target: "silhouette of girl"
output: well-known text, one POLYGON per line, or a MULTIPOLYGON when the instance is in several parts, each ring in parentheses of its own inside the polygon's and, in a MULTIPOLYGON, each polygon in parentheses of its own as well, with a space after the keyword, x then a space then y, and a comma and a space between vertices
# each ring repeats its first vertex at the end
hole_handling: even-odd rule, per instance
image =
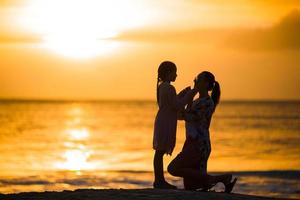
POLYGON ((209 129, 212 116, 219 102, 220 96, 220 87, 213 74, 206 71, 200 73, 195 80, 195 86, 198 90, 200 97, 190 103, 183 115, 186 122, 186 140, 182 150, 172 162, 168 165, 168 171, 170 174, 184 178, 184 185, 185 189, 192 190, 201 189, 205 191, 209 190, 212 187, 219 182, 222 182, 225 186, 225 192, 231 192, 236 180, 231 182, 232 176, 231 174, 227 174, 215 176, 209 175, 207 172, 207 163, 211 150, 210 136, 209 129), (212 91, 210 96, 208 91, 212 91))
POLYGON ((186 104, 191 101, 196 93, 196 89, 190 89, 190 87, 184 89, 177 95, 174 87, 170 83, 175 81, 177 76, 177 70, 176 66, 173 62, 165 61, 160 64, 158 69, 157 86, 157 101, 159 108, 158 112, 155 119, 154 131, 153 144, 153 148, 155 152, 153 164, 154 164, 154 173, 155 179, 153 185, 154 188, 169 189, 176 189, 176 186, 172 185, 165 181, 163 167, 163 157, 165 153, 171 155, 173 150, 175 146, 176 139, 177 119, 177 115, 178 111, 183 109, 186 104))

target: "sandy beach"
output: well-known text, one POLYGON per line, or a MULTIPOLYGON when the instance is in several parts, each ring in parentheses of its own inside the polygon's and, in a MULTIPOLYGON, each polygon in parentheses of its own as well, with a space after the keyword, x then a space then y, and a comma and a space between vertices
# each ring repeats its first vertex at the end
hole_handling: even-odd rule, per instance
POLYGON ((257 200, 280 199, 278 198, 273 198, 257 196, 237 194, 231 194, 211 192, 197 192, 181 190, 170 190, 148 189, 80 189, 74 191, 50 192, 31 192, 12 194, 0 194, 0 199, 15 200, 37 200, 35 199, 42 200, 86 200, 107 199, 114 200, 129 199, 158 200, 194 200, 205 200, 209 199, 214 200, 257 200))

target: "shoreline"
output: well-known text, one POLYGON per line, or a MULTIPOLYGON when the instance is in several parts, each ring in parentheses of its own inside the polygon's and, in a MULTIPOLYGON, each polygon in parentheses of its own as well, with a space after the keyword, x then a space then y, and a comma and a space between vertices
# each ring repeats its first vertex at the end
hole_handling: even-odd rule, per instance
MULTIPOLYGON (((0 177, 0 194, 7 195, 27 192, 34 193, 32 192, 41 193, 47 191, 60 192, 65 190, 72 191, 80 189, 98 189, 105 190, 113 188, 116 189, 122 188, 131 189, 139 189, 152 188, 152 171, 132 171, 128 170, 114 171, 100 171, 102 170, 90 172, 86 171, 81 173, 80 175, 70 171, 55 172, 52 174, 38 174, 30 176, 6 176, 0 177)), ((300 171, 250 171, 230 172, 239 179, 233 191, 233 193, 248 195, 271 197, 276 199, 280 198, 291 199, 297 198, 300 199, 300 192, 298 182, 300 179, 300 171)), ((182 180, 178 178, 166 175, 169 181, 180 189, 183 189, 182 180)), ((223 191, 223 184, 217 184, 213 189, 217 191, 223 191)))
POLYGON ((272 200, 284 200, 284 198, 279 198, 258 196, 241 194, 233 193, 229 194, 221 192, 200 192, 196 191, 176 190, 171 190, 153 189, 147 188, 145 189, 78 189, 73 191, 69 190, 65 190, 60 192, 53 191, 37 192, 28 192, 5 194, 0 194, 0 199, 15 200, 35 199, 44 200, 75 200, 85 200, 108 199, 114 200, 129 199, 158 200, 198 200, 208 200, 206 199, 215 200, 272 200))

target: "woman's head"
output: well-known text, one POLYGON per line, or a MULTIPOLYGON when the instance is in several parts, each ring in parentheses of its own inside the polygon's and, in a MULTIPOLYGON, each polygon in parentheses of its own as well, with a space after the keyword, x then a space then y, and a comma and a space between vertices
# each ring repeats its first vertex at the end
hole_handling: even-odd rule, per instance
POLYGON ((199 74, 198 75, 195 80, 196 86, 200 91, 204 89, 208 91, 212 91, 211 96, 211 97, 214 102, 215 106, 219 103, 220 95, 221 94, 220 87, 219 83, 215 80, 215 76, 210 72, 206 71, 204 71, 199 74))
POLYGON ((158 72, 158 81, 175 81, 177 76, 176 71, 177 73, 177 68, 175 64, 172 62, 168 61, 164 61, 159 65, 158 72))
POLYGON ((210 72, 206 71, 204 71, 199 74, 198 75, 195 80, 196 84, 196 85, 198 88, 199 89, 206 89, 207 91, 211 91, 213 88, 215 83, 215 79, 214 75, 210 72))

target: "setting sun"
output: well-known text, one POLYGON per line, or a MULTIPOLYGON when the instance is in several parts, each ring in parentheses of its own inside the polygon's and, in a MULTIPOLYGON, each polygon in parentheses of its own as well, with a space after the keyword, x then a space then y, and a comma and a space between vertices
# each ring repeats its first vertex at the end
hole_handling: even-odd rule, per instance
POLYGON ((143 11, 142 7, 138 7, 139 4, 129 4, 129 1, 99 1, 91 0, 85 1, 81 0, 77 1, 65 0, 43 1, 33 0, 23 9, 23 14, 20 18, 21 25, 26 29, 40 35, 42 39, 42 47, 49 49, 56 53, 69 57, 76 58, 88 58, 109 52, 120 46, 121 43, 113 40, 120 32, 130 28, 134 28, 146 22, 146 15, 140 15, 143 11))

